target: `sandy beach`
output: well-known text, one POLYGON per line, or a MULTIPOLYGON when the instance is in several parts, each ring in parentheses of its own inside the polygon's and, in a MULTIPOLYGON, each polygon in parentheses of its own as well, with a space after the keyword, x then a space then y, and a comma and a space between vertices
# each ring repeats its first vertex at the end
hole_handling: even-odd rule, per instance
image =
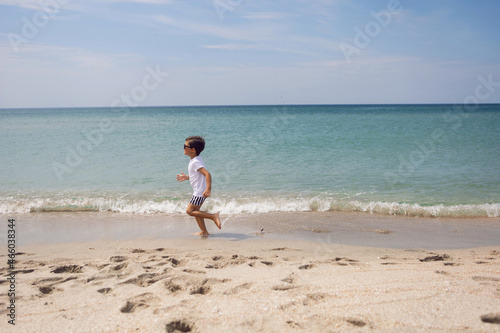
MULTIPOLYGON (((162 216, 121 216, 113 214, 60 214, 56 215, 17 216, 19 244, 14 271, 1 265, 0 296, 1 332, 336 332, 340 331, 419 332, 500 332, 500 244, 494 243, 500 228, 499 219, 479 220, 432 220, 395 218, 385 216, 302 213, 291 218, 292 214, 230 217, 220 232, 209 226, 215 236, 202 239, 189 234, 196 231, 194 222, 182 216, 170 218, 168 224, 162 216), (9 279, 13 274, 15 278, 15 326, 9 324, 9 279), (466 238, 473 238, 480 246, 463 247, 466 238), (413 243, 407 242, 408 234, 420 238, 413 243), (475 229, 483 230, 471 235, 460 236, 475 229), (442 238, 441 247, 435 238, 442 238)), ((7 252, 3 242, 2 262, 7 262, 7 252)))

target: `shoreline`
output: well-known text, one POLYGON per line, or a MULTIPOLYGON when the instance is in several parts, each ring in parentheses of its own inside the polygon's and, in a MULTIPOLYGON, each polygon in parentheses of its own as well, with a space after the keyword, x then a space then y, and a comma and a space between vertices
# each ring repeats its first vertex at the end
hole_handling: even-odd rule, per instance
MULTIPOLYGON (((16 326, 7 325, 6 298, 2 298, 0 330, 4 332, 31 331, 46 332, 61 331, 84 332, 172 332, 176 329, 193 332, 320 332, 331 330, 357 332, 361 329, 380 331, 499 332, 500 325, 485 322, 482 318, 496 315, 500 306, 499 274, 500 270, 500 246, 441 251, 392 249, 258 237, 240 242, 223 236, 204 239, 168 239, 146 238, 123 240, 108 240, 20 246, 15 271, 17 293, 16 300, 16 326)), ((1 269, 2 278, 10 273, 1 269)), ((0 283, 3 294, 7 284, 0 283)))
MULTIPOLYGON (((405 249, 450 249, 492 246, 500 245, 500 218, 423 218, 352 212, 348 213, 338 212, 280 212, 276 213, 221 215, 222 230, 218 230, 211 221, 206 221, 207 227, 211 235, 208 239, 227 239, 235 241, 252 240, 261 238, 280 240, 298 240, 321 243, 335 243, 347 245, 405 249)), ((84 242, 107 239, 116 241, 149 238, 161 240, 181 239, 194 240, 200 237, 192 235, 199 231, 194 219, 184 214, 140 214, 80 212, 76 213, 46 213, 4 215, 5 222, 13 217, 16 221, 17 243, 21 246, 40 244, 84 242)), ((0 240, 0 247, 7 242, 7 238, 0 240)), ((6 223, 2 227, 7 235, 6 223)))

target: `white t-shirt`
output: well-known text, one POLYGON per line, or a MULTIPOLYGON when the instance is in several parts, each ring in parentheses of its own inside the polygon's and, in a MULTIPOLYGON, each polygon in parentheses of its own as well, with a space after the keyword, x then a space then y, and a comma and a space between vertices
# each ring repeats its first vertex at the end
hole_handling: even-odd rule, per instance
POLYGON ((203 160, 199 155, 190 160, 188 167, 188 171, 189 175, 190 183, 193 189, 193 195, 196 196, 202 197, 204 192, 206 189, 206 180, 205 176, 198 171, 200 168, 205 167, 203 160))

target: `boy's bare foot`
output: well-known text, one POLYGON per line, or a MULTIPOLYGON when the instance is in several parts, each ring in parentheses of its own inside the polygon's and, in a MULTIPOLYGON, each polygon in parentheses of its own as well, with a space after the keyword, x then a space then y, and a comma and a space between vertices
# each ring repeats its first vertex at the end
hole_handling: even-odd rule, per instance
POLYGON ((194 235, 203 236, 201 237, 206 237, 210 235, 208 232, 206 232, 200 231, 200 232, 194 234, 194 235))
POLYGON ((214 222, 219 229, 221 229, 221 224, 220 220, 219 213, 215 213, 214 216, 215 214, 214 222))

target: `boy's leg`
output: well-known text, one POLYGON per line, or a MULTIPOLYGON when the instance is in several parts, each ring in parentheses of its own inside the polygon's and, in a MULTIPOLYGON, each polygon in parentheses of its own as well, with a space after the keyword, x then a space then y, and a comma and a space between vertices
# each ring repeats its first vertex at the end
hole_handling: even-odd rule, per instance
MULTIPOLYGON (((212 214, 207 212, 201 211, 200 212, 201 205, 199 206, 189 203, 186 211, 188 215, 195 217, 199 226, 203 233, 207 230, 206 229, 203 219, 208 218, 206 219, 211 219, 216 225, 219 229, 221 229, 221 225, 219 215, 219 213, 212 214), (205 230, 204 232, 203 228, 199 225, 202 224, 205 230)), ((208 230, 206 233, 208 234, 208 230)))
MULTIPOLYGON (((199 217, 195 217, 195 221, 196 220, 199 227, 201 231, 198 233, 195 234, 197 235, 204 236, 208 236, 210 235, 207 229, 203 218, 199 217)), ((198 205, 198 211, 200 207, 198 205)))
POLYGON ((206 228, 204 221, 204 219, 200 218, 195 218, 199 227, 201 231, 195 234, 196 235, 204 236, 208 236, 210 235, 207 229, 206 228))

